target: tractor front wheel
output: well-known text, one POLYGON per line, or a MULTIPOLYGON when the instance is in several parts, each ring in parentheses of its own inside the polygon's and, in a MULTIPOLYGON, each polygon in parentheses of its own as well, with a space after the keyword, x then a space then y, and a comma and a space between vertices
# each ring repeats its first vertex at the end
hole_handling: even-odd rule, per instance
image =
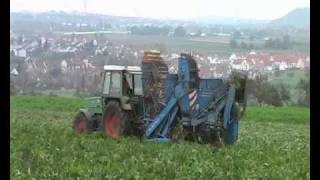
POLYGON ((76 134, 82 134, 87 131, 88 124, 88 120, 83 113, 79 112, 76 116, 73 122, 73 129, 76 134))
POLYGON ((103 117, 102 124, 102 130, 104 131, 105 135, 115 138, 120 136, 127 135, 128 130, 128 126, 129 122, 127 113, 123 110, 122 109, 117 101, 112 101, 107 104, 105 112, 103 117))

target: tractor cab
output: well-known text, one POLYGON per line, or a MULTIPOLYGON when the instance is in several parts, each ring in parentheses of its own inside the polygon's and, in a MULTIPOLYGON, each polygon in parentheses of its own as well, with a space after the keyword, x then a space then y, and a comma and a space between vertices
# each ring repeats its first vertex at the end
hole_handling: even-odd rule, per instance
POLYGON ((103 88, 102 93, 105 97, 111 97, 118 98, 124 96, 140 96, 143 94, 142 87, 141 77, 142 73, 141 72, 141 68, 137 66, 123 66, 108 65, 104 66, 103 84, 103 88))
POLYGON ((143 95, 142 82, 141 78, 142 76, 141 68, 138 66, 123 66, 109 65, 105 65, 104 68, 103 82, 102 95, 105 100, 105 105, 110 100, 118 100, 120 104, 124 110, 133 110, 132 103, 137 104, 134 102, 137 102, 139 97, 143 95))

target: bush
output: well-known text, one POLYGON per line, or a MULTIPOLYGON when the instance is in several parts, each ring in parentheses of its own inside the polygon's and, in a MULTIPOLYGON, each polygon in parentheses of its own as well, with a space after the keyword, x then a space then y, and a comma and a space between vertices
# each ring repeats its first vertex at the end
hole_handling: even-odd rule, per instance
POLYGON ((256 98, 257 103, 260 105, 264 104, 276 106, 281 106, 289 104, 291 98, 290 97, 290 92, 287 86, 282 83, 280 84, 274 85, 267 81, 267 77, 265 76, 259 75, 261 76, 257 76, 254 80, 250 79, 247 82, 247 87, 246 92, 247 90, 248 95, 250 95, 254 98, 256 98))
POLYGON ((298 82, 297 88, 300 93, 300 96, 298 100, 297 105, 302 106, 304 106, 309 107, 310 105, 310 80, 308 74, 307 77, 304 79, 300 79, 299 84, 298 82))

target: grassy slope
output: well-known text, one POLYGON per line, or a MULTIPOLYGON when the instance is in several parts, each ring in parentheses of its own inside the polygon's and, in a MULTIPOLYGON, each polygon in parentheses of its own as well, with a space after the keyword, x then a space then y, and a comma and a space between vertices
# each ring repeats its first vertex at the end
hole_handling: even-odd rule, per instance
POLYGON ((240 138, 237 144, 219 149, 195 143, 165 144, 160 144, 149 142, 142 142, 136 138, 107 139, 100 133, 90 134, 78 137, 71 132, 71 121, 77 110, 85 102, 81 99, 41 96, 18 96, 11 98, 11 112, 10 153, 11 179, 29 179, 33 178, 42 179, 66 179, 75 178, 79 176, 83 179, 121 178, 149 179, 153 178, 158 179, 180 178, 187 179, 206 179, 211 178, 222 179, 259 178, 278 179, 309 179, 309 162, 310 158, 309 131, 309 110, 304 108, 266 108, 249 107, 245 118, 240 122, 240 138))

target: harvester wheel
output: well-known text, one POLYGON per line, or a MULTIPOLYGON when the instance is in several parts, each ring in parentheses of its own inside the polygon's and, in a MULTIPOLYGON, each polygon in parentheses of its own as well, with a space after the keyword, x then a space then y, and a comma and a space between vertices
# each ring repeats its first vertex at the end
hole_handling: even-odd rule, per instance
POLYGON ((106 135, 114 138, 128 134, 128 127, 129 121, 127 113, 123 110, 122 109, 117 101, 111 101, 107 104, 106 109, 103 117, 102 124, 102 129, 105 134, 106 135))
POLYGON ((79 112, 75 117, 74 121, 73 122, 73 126, 74 132, 78 134, 82 134, 86 132, 88 129, 88 122, 89 124, 88 120, 83 113, 79 112))
POLYGON ((223 139, 225 144, 233 144, 237 141, 238 137, 239 126, 238 125, 238 110, 236 104, 233 104, 231 111, 230 117, 231 119, 231 123, 227 125, 227 128, 225 130, 223 139))

